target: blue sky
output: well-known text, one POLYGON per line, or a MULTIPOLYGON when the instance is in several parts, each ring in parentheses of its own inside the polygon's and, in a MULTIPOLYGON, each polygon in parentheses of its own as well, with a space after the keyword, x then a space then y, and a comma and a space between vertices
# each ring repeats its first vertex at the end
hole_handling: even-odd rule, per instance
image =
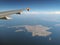
POLYGON ((2 10, 6 10, 19 9, 23 8, 30 7, 32 11, 60 11, 60 0, 0 0, 0 12, 2 10))

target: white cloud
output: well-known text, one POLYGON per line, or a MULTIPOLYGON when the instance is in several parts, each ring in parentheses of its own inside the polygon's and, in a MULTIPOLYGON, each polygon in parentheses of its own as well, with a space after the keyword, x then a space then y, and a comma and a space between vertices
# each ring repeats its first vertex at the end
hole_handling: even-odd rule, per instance
POLYGON ((38 12, 34 11, 32 12, 24 12, 24 14, 60 14, 60 11, 48 12, 49 11, 42 12, 38 12))

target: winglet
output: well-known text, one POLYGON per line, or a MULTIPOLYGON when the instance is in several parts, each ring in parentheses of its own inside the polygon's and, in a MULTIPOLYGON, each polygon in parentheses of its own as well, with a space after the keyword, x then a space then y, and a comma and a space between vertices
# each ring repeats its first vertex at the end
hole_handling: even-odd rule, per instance
POLYGON ((30 8, 26 8, 28 12, 29 10, 30 12, 30 8))

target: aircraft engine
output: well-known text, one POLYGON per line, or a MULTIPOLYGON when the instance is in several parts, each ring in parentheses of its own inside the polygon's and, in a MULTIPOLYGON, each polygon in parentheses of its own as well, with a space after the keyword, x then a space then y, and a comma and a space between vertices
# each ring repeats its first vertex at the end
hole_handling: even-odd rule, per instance
POLYGON ((17 12, 19 13, 15 13, 17 14, 21 14, 21 12, 17 12))

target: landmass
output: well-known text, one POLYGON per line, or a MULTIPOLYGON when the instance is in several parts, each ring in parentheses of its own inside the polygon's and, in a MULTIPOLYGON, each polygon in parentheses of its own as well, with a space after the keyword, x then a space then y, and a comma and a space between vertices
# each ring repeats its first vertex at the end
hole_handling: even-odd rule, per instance
POLYGON ((35 35, 42 36, 47 36, 51 34, 53 32, 46 31, 50 29, 50 28, 42 26, 43 25, 33 25, 35 26, 26 25, 25 28, 26 28, 28 32, 32 32, 32 36, 37 36, 35 35))
MULTIPOLYGON (((13 26, 9 28, 15 28, 26 27, 24 28, 28 31, 26 32, 32 32, 32 36, 37 36, 35 35, 40 36, 48 36, 52 34, 52 32, 46 31, 50 29, 50 28, 45 26, 39 25, 21 25, 19 26, 13 26)), ((19 30, 14 31, 17 32, 24 31, 25 33, 25 30, 17 29, 19 30)))
POLYGON ((20 32, 24 30, 18 29, 20 30, 16 30, 15 32, 20 32))

